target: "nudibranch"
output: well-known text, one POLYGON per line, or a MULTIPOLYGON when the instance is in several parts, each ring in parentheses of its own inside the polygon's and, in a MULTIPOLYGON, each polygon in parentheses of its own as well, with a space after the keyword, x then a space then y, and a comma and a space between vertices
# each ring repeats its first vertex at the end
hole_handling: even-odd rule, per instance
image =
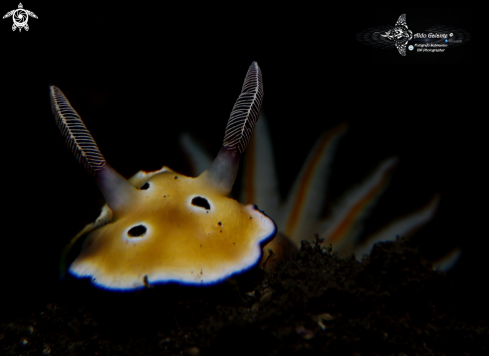
POLYGON ((159 170, 150 172, 140 171, 127 180, 106 162, 94 140, 77 113, 60 90, 54 86, 50 87, 51 105, 58 126, 67 144, 79 162, 94 178, 106 202, 99 217, 92 223, 86 226, 72 241, 71 246, 76 239, 87 234, 80 254, 69 267, 69 272, 76 277, 89 277, 94 284, 103 288, 118 290, 131 290, 158 283, 174 282, 193 285, 206 285, 215 283, 255 266, 260 260, 263 246, 276 236, 276 224, 255 205, 244 205, 228 197, 236 178, 240 157, 247 146, 259 114, 263 98, 263 85, 261 71, 257 63, 253 62, 249 68, 239 97, 234 106, 227 124, 222 147, 210 167, 195 178, 184 176, 165 166, 159 170))
MULTIPOLYGON (((348 125, 344 123, 322 134, 318 139, 305 161, 286 199, 282 203, 278 190, 278 181, 274 163, 273 148, 265 116, 261 113, 245 156, 240 200, 245 203, 253 201, 275 221, 278 227, 277 237, 264 247, 262 267, 266 260, 269 265, 275 259, 286 258, 291 255, 291 244, 298 248, 303 240, 313 241, 315 234, 324 239, 323 245, 331 244, 334 251, 342 255, 354 253, 357 259, 361 260, 364 254, 369 254, 375 242, 395 240, 396 235, 409 236, 433 219, 440 199, 437 193, 432 199, 419 209, 390 223, 380 230, 360 241, 363 222, 369 215, 376 202, 389 183, 392 171, 399 160, 395 157, 387 158, 362 182, 348 192, 332 207, 330 216, 323 217, 321 214, 327 201, 326 188, 337 146, 341 138, 347 131, 348 125), (268 249, 274 252, 273 258, 268 258, 268 249)), ((193 171, 199 173, 211 161, 205 151, 187 133, 180 136, 180 143, 185 153, 189 156, 193 171)), ((457 248, 448 253, 445 257, 433 263, 434 267, 446 271, 453 267, 461 255, 461 251, 457 248)))

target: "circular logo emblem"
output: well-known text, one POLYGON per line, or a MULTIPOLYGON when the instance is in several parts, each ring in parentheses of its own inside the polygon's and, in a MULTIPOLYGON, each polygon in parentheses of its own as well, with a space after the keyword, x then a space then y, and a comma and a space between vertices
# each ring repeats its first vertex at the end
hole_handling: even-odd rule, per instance
POLYGON ((17 27, 24 27, 28 20, 28 16, 27 12, 23 9, 16 9, 12 16, 14 23, 17 27))

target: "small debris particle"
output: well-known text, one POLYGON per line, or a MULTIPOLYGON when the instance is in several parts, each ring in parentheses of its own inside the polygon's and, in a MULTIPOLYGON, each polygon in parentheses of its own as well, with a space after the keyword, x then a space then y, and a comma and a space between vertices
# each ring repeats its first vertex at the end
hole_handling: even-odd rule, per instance
POLYGON ((222 227, 223 226, 222 222, 219 221, 217 224, 218 226, 222 227))
POLYGON ((153 288, 153 286, 149 283, 147 275, 145 275, 143 279, 143 283, 146 288, 153 288))
POLYGON ((304 326, 300 325, 296 327, 296 331, 298 335, 300 335, 303 339, 308 340, 314 337, 314 332, 305 328, 304 326))
POLYGON ((21 344, 23 345, 27 345, 28 343, 28 339, 24 337, 24 338, 21 339, 21 344))
POLYGON ((335 320, 335 316, 334 318, 331 314, 327 313, 321 313, 323 314, 319 314, 317 317, 325 321, 328 321, 335 320))
POLYGON ((178 176, 175 176, 174 179, 178 179, 178 176))
POLYGON ((199 348, 194 346, 190 348, 185 351, 185 354, 189 356, 200 356, 201 353, 199 348))
POLYGON ((44 344, 44 347, 42 353, 44 355, 49 355, 51 354, 51 350, 49 346, 50 345, 44 344))
POLYGON ((200 247, 202 247, 202 244, 200 244, 200 247))
POLYGON ((271 288, 267 287, 264 291, 261 297, 260 298, 260 303, 264 304, 268 303, 271 299, 274 291, 271 288))
POLYGON ((251 221, 252 217, 252 216, 250 216, 249 218, 251 221))

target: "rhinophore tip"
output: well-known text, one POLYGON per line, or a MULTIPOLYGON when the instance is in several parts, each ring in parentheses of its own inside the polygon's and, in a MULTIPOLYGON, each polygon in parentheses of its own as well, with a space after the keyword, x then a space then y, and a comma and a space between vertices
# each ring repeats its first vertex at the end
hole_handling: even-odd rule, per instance
POLYGON ((246 148, 252 135, 255 124, 258 119, 263 99, 263 83, 261 71, 256 61, 254 61, 249 68, 239 97, 234 106, 227 124, 225 135, 222 147, 210 168, 202 173, 202 176, 222 194, 226 195, 230 193, 236 178, 240 157, 246 148))

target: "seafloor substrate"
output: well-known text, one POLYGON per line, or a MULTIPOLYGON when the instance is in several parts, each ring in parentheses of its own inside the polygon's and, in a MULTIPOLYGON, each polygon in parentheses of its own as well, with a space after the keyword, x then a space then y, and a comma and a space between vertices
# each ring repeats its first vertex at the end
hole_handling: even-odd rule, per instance
POLYGON ((0 325, 0 353, 7 355, 268 355, 299 354, 358 355, 489 355, 489 328, 485 313, 477 313, 467 305, 456 285, 445 274, 434 271, 429 263, 424 261, 406 238, 393 242, 377 244, 369 257, 360 263, 354 258, 340 258, 317 242, 312 244, 304 242, 297 256, 270 277, 258 268, 214 287, 200 288, 172 285, 160 286, 134 293, 115 293, 97 289, 79 280, 61 283, 51 303, 17 319, 0 325))

